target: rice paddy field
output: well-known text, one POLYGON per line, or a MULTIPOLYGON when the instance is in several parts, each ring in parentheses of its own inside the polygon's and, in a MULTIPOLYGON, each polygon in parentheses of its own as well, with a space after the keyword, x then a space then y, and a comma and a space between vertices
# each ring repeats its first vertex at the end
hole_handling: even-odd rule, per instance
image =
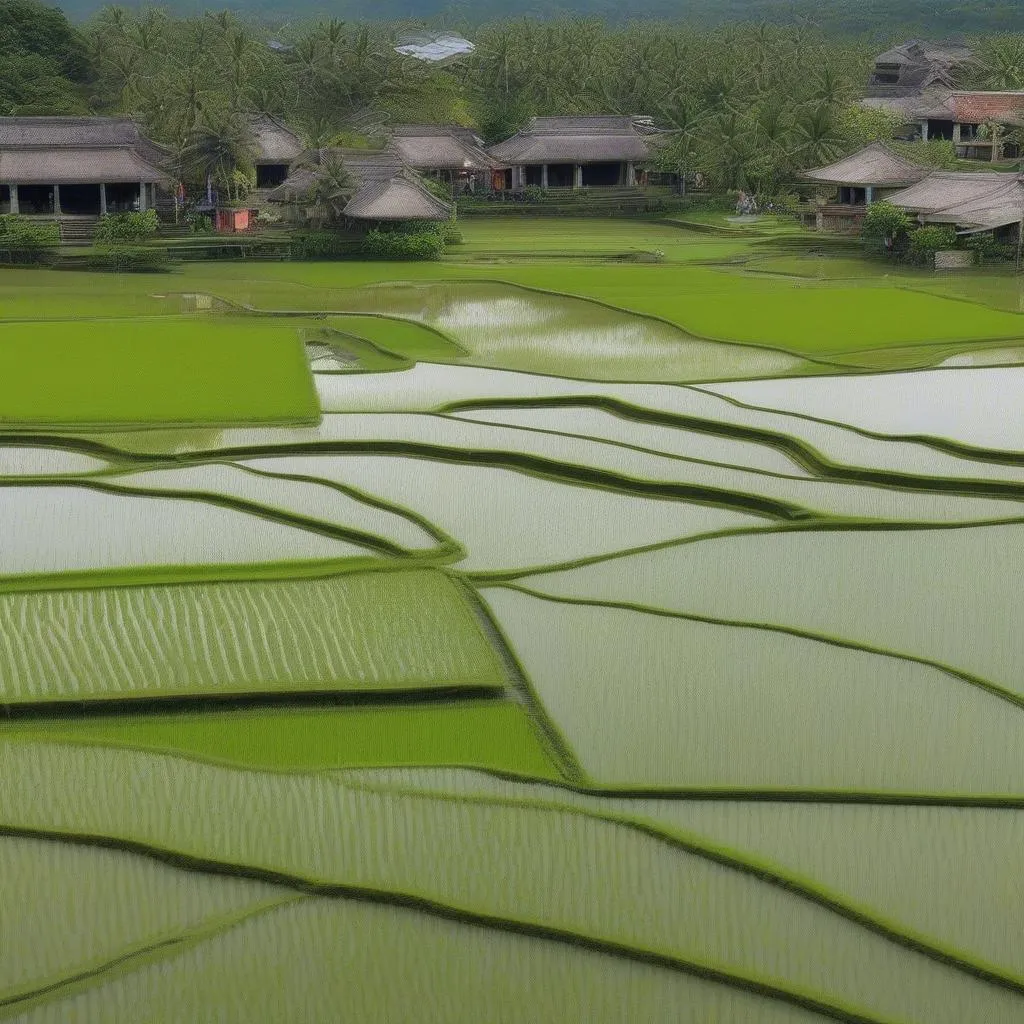
POLYGON ((565 1024, 1020 1024, 1024 1019, 1024 630, 1024 285, 1009 272, 896 272, 769 220, 739 227, 710 214, 697 221, 466 220, 464 243, 438 264, 197 263, 160 277, 5 269, 0 286, 0 1020, 34 1024, 213 1021, 223 1024, 565 1024))

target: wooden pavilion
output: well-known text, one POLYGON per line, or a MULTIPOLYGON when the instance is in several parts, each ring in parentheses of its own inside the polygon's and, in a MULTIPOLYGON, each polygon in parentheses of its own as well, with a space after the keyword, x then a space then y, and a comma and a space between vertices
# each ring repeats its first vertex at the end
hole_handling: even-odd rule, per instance
POLYGON ((120 118, 84 117, 4 117, 0 119, 0 212, 42 217, 64 222, 78 219, 89 225, 107 213, 149 209, 156 205, 158 187, 170 179, 162 166, 170 154, 146 138, 132 119, 120 118))
POLYGON ((490 147, 489 154, 498 164, 510 168, 506 186, 514 190, 529 187, 549 188, 633 187, 642 181, 642 170, 654 157, 661 135, 649 117, 613 116, 536 117, 525 128, 510 139, 490 147))
POLYGON ((390 133, 390 147, 408 167, 448 183, 455 193, 484 191, 504 185, 504 171, 499 164, 484 148, 482 140, 470 129, 452 124, 404 124, 394 126, 390 133))

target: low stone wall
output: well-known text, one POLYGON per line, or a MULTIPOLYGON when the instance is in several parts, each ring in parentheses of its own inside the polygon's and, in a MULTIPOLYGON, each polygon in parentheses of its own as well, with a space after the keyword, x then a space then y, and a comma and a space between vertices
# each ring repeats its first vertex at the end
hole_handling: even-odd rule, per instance
POLYGON ((948 270, 970 268, 974 263, 974 253, 962 250, 936 251, 935 258, 935 268, 948 270))

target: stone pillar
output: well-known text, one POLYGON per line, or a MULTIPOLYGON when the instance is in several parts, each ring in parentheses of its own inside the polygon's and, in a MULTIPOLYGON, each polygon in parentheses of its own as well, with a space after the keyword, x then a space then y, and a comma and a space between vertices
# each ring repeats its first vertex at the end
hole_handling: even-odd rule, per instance
POLYGON ((17 214, 20 212, 19 205, 18 187, 15 183, 9 186, 10 196, 10 210, 11 214, 17 214))
POLYGON ((583 169, 582 165, 575 165, 574 170, 574 189, 580 189, 583 187, 583 169))
POLYGON ((146 201, 147 198, 146 193, 146 183, 140 181, 139 186, 139 209, 141 213, 147 209, 146 201))
POLYGON ((865 205, 871 205, 874 200, 874 190, 872 186, 866 186, 865 191, 865 205))
POLYGON ((636 178, 635 165, 631 162, 626 163, 626 181, 625 183, 627 187, 634 187, 636 184, 636 178))
POLYGON ((954 123, 952 133, 952 140, 955 146, 961 143, 961 123, 954 123))
POLYGON ((548 164, 543 164, 541 170, 541 188, 546 189, 549 187, 548 169, 548 164))
POLYGON ((99 187, 100 189, 100 212, 101 216, 107 216, 107 200, 106 187, 104 183, 101 183, 99 187))
POLYGON ((60 196, 60 192, 59 185, 53 185, 53 214, 58 217, 61 215, 60 196))
POLYGON ((927 142, 929 138, 929 128, 927 119, 922 119, 920 123, 921 131, 921 140, 927 142))

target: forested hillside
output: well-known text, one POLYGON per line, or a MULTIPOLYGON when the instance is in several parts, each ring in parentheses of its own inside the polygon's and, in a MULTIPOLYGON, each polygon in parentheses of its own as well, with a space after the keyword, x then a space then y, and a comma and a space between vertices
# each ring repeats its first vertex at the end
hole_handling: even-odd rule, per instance
MULTIPOLYGON (((863 0, 857 4, 842 0, 632 0, 627 5, 616 0, 527 0, 513 6, 505 0, 377 0, 237 0, 228 6, 238 15, 259 17, 281 24, 308 17, 389 20, 402 19, 425 20, 464 28, 511 16, 550 18, 569 16, 596 16, 619 23, 635 18, 685 21, 713 25, 742 21, 764 21, 787 25, 804 19, 827 31, 871 35, 874 39, 901 32, 966 33, 1024 30, 1024 6, 1014 0, 967 0, 959 5, 945 0, 863 0)), ((73 20, 84 20, 104 6, 102 0, 64 0, 61 6, 73 20)), ((199 14, 208 6, 198 0, 167 0, 161 5, 179 14, 199 14)))
MULTIPOLYGON (((488 142, 510 136, 536 114, 646 113, 672 134, 663 154, 668 169, 700 172, 715 187, 775 192, 803 168, 826 162, 871 140, 890 137, 896 127, 889 115, 859 107, 878 44, 869 40, 829 34, 809 25, 704 27, 682 23, 638 23, 622 26, 596 19, 498 21, 477 27, 475 53, 443 68, 397 54, 394 25, 378 22, 309 21, 287 33, 223 12, 179 18, 153 8, 139 13, 112 7, 76 27, 34 0, 4 0, 0 54, 0 114, 88 113, 133 116, 157 140, 173 149, 181 165, 200 157, 205 171, 246 166, 250 157, 249 114, 267 111, 292 125, 310 146, 379 144, 389 124, 400 122, 455 122, 471 126, 488 142)), ((975 38, 980 63, 965 87, 1024 88, 1024 36, 1005 34, 975 38)))

